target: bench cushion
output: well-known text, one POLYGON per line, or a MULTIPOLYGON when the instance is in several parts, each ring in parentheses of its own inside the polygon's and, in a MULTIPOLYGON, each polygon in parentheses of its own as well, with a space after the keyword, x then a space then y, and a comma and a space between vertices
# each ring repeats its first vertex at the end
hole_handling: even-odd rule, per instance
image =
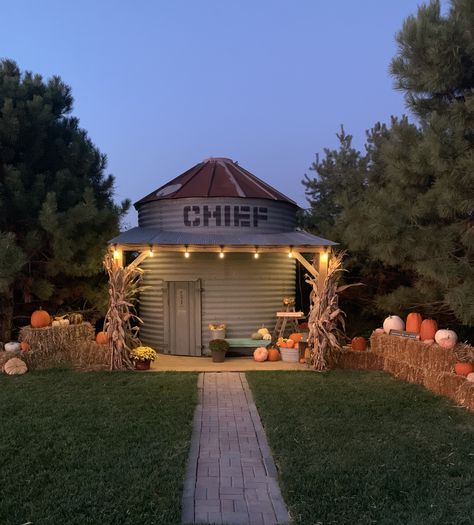
POLYGON ((249 348, 256 348, 262 346, 267 346, 271 341, 260 340, 256 340, 249 338, 226 338, 225 340, 227 341, 230 347, 249 348))

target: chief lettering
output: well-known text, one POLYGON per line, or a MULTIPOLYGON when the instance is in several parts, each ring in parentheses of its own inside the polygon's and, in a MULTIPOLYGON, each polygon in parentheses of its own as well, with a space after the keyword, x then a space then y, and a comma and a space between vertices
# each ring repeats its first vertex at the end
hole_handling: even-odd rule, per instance
POLYGON ((261 222, 267 221, 268 217, 268 210, 266 207, 238 205, 219 205, 212 207, 205 205, 201 206, 196 205, 192 206, 185 206, 183 209, 183 219, 185 227, 197 227, 201 226, 206 227, 234 227, 247 228, 252 226, 258 228, 261 222))

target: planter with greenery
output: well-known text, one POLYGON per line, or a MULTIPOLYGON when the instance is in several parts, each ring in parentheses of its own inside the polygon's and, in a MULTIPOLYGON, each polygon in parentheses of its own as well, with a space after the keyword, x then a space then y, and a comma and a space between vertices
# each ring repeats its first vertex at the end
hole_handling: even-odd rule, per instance
POLYGON ((130 359, 134 362, 136 370, 149 370, 151 362, 155 360, 157 356, 157 352, 150 347, 140 346, 130 351, 130 359))
POLYGON ((210 347, 213 362, 224 362, 226 353, 229 349, 229 343, 223 339, 214 339, 209 342, 209 349, 210 347))

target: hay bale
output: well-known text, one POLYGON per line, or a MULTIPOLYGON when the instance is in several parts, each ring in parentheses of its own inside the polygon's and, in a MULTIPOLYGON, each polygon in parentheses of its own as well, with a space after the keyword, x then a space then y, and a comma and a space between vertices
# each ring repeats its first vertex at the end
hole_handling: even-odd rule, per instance
POLYGON ((99 368, 107 368, 110 363, 110 349, 108 345, 100 345, 95 342, 95 331, 90 323, 85 322, 77 325, 50 327, 36 329, 29 327, 22 328, 20 332, 20 340, 29 342, 31 350, 22 355, 30 369, 42 369, 58 367, 70 367, 82 369, 99 368))
POLYGON ((382 357, 371 352, 366 352, 356 351, 349 349, 344 349, 343 351, 337 352, 333 361, 331 364, 331 368, 353 369, 362 370, 383 370, 383 361, 382 357))

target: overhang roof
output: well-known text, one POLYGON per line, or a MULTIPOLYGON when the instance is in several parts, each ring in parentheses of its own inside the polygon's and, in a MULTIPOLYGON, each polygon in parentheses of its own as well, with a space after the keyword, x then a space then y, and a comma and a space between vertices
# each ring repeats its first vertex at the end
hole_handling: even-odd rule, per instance
POLYGON ((296 203, 230 159, 221 157, 207 159, 197 164, 182 174, 168 182, 134 204, 137 209, 144 203, 168 199, 175 199, 199 197, 209 198, 216 197, 228 197, 255 198, 286 202, 297 207, 296 203))
POLYGON ((301 247, 335 246, 337 243, 311 234, 301 230, 273 233, 262 233, 240 232, 220 234, 167 231, 151 228, 135 227, 110 240, 110 244, 127 245, 170 245, 231 246, 285 246, 301 247))

